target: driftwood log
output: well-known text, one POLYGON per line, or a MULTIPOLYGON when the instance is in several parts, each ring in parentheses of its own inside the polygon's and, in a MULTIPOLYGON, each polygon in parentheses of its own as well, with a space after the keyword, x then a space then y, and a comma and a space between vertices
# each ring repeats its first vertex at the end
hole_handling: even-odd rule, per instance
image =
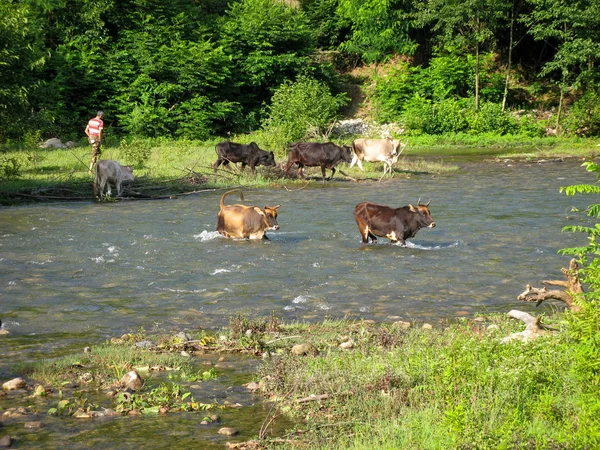
POLYGON ((544 280, 540 282, 545 286, 540 288, 535 288, 527 283, 525 291, 518 296, 519 300, 527 302, 535 302, 537 307, 546 300, 551 299, 558 300, 564 302, 568 308, 575 312, 580 311, 580 307, 575 303, 575 296, 584 292, 582 284, 579 277, 579 266, 575 259, 571 259, 569 267, 561 269, 566 277, 566 281, 558 280, 544 280), (549 289, 546 286, 557 286, 565 288, 565 290, 549 289))
POLYGON ((528 313, 516 310, 511 310, 508 314, 509 317, 520 320, 526 324, 526 329, 520 332, 514 333, 504 338, 501 342, 506 343, 515 340, 526 342, 535 339, 545 333, 544 327, 541 323, 541 316, 535 317, 528 313))

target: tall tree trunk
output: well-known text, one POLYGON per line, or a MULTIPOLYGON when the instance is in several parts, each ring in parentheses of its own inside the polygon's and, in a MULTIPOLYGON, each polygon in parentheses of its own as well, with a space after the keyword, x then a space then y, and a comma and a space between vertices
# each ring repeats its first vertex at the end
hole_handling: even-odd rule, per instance
MULTIPOLYGON (((562 84, 561 83, 560 90, 560 95, 557 116, 555 130, 556 128, 556 134, 559 135, 561 130, 560 129, 560 123, 562 114, 564 97, 564 89, 562 84)), ((563 79, 564 81, 564 76, 563 79)))
MULTIPOLYGON (((479 100, 480 68, 480 48, 479 39, 480 38, 476 37, 476 49, 475 47, 476 55, 475 80, 475 112, 478 113, 479 111, 479 100)), ((479 31, 480 24, 479 15, 477 18, 477 30, 479 31)))
POLYGON ((512 54, 514 38, 514 16, 515 18, 514 4, 511 13, 510 27, 509 36, 509 47, 507 67, 505 80, 505 84, 503 97, 502 104, 502 112, 505 112, 506 107, 510 77, 511 68, 512 64, 512 54))

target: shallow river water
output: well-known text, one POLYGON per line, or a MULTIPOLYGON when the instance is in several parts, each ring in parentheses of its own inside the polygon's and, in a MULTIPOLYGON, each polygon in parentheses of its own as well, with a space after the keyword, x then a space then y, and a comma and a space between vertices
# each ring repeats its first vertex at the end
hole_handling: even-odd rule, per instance
MULTIPOLYGON (((139 329, 191 330, 224 326, 233 315, 268 316, 273 310, 279 319, 316 321, 328 318, 435 321, 442 318, 471 317, 476 313, 506 312, 514 308, 532 310, 533 306, 516 301, 525 284, 562 277, 560 270, 570 258, 556 254, 561 247, 584 244, 586 237, 561 232, 562 226, 577 223, 580 217, 570 211, 575 206, 583 209, 590 199, 560 195, 560 186, 596 180, 575 161, 530 163, 498 162, 459 162, 459 171, 435 175, 414 175, 410 178, 356 183, 339 179, 325 185, 315 181, 304 188, 299 187, 245 190, 246 203, 262 206, 279 204, 279 231, 268 233, 270 241, 235 241, 222 238, 214 232, 221 190, 168 200, 109 203, 54 203, 0 209, 0 319, 11 334, 0 338, 0 375, 9 377, 16 362, 57 355, 139 329), (437 228, 421 230, 404 248, 381 238, 377 244, 362 245, 353 216, 354 205, 365 200, 396 207, 416 202, 420 198, 428 202, 437 228)), ((227 203, 239 202, 235 195, 228 196, 227 203)))

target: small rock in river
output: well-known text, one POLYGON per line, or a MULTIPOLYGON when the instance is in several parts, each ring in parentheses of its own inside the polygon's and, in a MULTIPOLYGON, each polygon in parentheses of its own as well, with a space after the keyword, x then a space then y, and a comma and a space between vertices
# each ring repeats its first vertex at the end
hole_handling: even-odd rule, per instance
POLYGON ((7 448, 11 447, 11 437, 7 435, 7 436, 0 437, 0 448, 7 448))
POLYGON ((434 328, 433 327, 432 325, 428 323, 424 323, 422 326, 422 329, 426 330, 430 330, 434 328))
POLYGON ((223 427, 219 429, 218 433, 222 435, 230 436, 234 436, 240 433, 239 432, 237 429, 236 429, 232 427, 223 427))
POLYGON ((25 423, 24 426, 25 429, 38 429, 42 427, 42 425, 41 421, 31 421, 25 423))
POLYGON ((34 396, 42 396, 46 395, 46 391, 44 387, 41 385, 37 385, 34 390, 34 396))
POLYGON ((319 353, 317 349, 313 344, 309 343, 301 343, 293 346, 291 350, 291 353, 298 356, 312 355, 316 355, 319 353))
POLYGON ((5 390, 12 390, 23 389, 27 387, 27 385, 25 381, 21 378, 15 378, 13 379, 8 381, 3 384, 2 387, 5 390))
POLYGON ((142 380, 139 374, 135 370, 129 372, 122 377, 121 381, 121 385, 126 389, 130 389, 134 391, 139 390, 142 386, 142 380))

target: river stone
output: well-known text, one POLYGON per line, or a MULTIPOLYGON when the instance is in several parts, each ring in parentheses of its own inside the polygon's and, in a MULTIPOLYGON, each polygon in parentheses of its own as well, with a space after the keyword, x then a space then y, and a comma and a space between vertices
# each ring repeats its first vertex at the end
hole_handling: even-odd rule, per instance
POLYGON ((347 340, 349 341, 344 342, 339 345, 340 348, 348 350, 354 348, 354 342, 351 340, 347 340))
POLYGON ((11 437, 7 435, 7 436, 0 437, 0 448, 7 448, 11 447, 11 437))
POLYGON ((249 390, 253 392, 257 391, 260 387, 258 383, 254 382, 250 382, 245 385, 245 387, 249 390))
POLYGON ((422 326, 422 329, 426 330, 430 330, 434 328, 433 327, 432 325, 428 323, 424 323, 422 326))
POLYGON ((47 393, 46 392, 45 388, 41 385, 37 385, 34 390, 34 396, 43 396, 47 393))
POLYGON ((223 427, 219 429, 218 433, 222 435, 229 436, 234 436, 238 434, 239 434, 239 432, 236 428, 230 427, 223 427))
POLYGON ((91 348, 89 346, 84 348, 84 353, 89 353, 91 352, 91 348))
POLYGON ((178 332, 174 337, 182 342, 187 342, 192 340, 190 335, 184 332, 178 332))
POLYGON ((406 330, 410 328, 412 326, 410 322, 404 321, 397 321, 392 324, 393 327, 403 329, 401 330, 406 330))
POLYGON ((25 423, 24 426, 25 429, 39 429, 43 426, 42 425, 41 421, 31 421, 25 423))
POLYGON ((319 353, 317 349, 313 344, 309 343, 299 343, 301 344, 297 344, 292 347, 291 352, 294 355, 300 356, 311 355, 316 355, 319 353))
POLYGON ((129 389, 135 391, 139 390, 142 386, 142 380, 138 372, 134 370, 129 372, 123 376, 120 382, 125 389, 129 389))
POLYGON ((2 385, 3 390, 10 390, 25 389, 27 386, 26 382, 21 378, 15 378, 6 382, 2 385))
POLYGON ((154 346, 153 342, 152 342, 148 340, 143 340, 145 341, 136 342, 135 345, 140 348, 149 348, 154 346))

